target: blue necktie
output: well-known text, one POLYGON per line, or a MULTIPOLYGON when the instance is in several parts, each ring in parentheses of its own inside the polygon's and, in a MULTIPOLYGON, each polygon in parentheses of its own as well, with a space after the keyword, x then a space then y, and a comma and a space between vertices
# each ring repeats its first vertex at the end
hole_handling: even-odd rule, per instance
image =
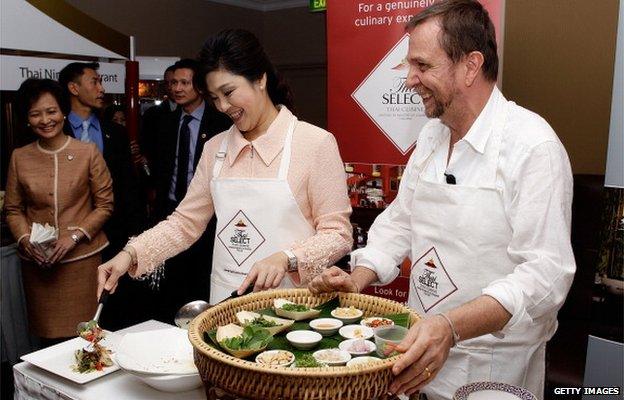
POLYGON ((80 141, 84 142, 88 142, 87 143, 92 141, 90 138, 89 132, 90 122, 91 121, 87 120, 82 122, 82 130, 80 138, 80 141))
POLYGON ((186 194, 188 182, 187 183, 188 175, 188 168, 190 152, 190 132, 189 123, 193 120, 193 116, 189 115, 184 116, 184 117, 180 132, 177 163, 177 171, 175 191, 175 195, 178 202, 182 200, 186 194))

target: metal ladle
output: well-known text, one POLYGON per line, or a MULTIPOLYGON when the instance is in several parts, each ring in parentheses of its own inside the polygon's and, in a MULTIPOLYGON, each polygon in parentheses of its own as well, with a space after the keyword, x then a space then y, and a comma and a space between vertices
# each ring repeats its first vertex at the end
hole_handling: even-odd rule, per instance
POLYGON ((102 309, 108 298, 110 293, 108 290, 104 289, 99 299, 98 303, 99 303, 94 317, 91 321, 78 323, 76 330, 79 336, 82 331, 86 330, 89 322, 95 321, 96 325, 98 323, 99 319, 102 309))
MULTIPOLYGON (((183 329, 187 329, 192 320, 199 315, 213 306, 202 300, 196 300, 186 304, 179 309, 176 314, 174 320, 175 325, 183 329)), ((250 285, 243 294, 239 295, 236 290, 232 292, 230 296, 216 304, 216 305, 231 299, 249 294, 253 291, 253 285, 250 285)))

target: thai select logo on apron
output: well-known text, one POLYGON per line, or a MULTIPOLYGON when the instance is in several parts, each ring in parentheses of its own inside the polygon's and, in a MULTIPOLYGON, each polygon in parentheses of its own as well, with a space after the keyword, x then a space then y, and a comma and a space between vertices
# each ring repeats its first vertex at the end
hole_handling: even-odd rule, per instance
POLYGON ((412 278, 411 282, 413 291, 417 294, 419 300, 423 308, 426 312, 458 290, 448 273, 437 252, 434 246, 412 265, 412 278))
POLYGON ((218 234, 217 236, 226 249, 238 266, 242 265, 266 240, 265 238, 249 219, 241 209, 226 225, 218 234))

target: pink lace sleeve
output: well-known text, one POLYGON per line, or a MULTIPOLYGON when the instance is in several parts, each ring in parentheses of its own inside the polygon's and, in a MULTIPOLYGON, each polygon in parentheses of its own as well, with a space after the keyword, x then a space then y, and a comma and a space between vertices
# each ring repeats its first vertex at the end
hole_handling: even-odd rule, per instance
POLYGON ((306 284, 326 268, 332 265, 351 250, 352 242, 352 228, 349 218, 352 211, 347 193, 346 178, 343 165, 335 139, 332 135, 328 135, 318 148, 313 167, 311 168, 308 185, 308 193, 316 234, 306 240, 296 243, 292 249, 299 261, 299 273, 302 285, 306 284))

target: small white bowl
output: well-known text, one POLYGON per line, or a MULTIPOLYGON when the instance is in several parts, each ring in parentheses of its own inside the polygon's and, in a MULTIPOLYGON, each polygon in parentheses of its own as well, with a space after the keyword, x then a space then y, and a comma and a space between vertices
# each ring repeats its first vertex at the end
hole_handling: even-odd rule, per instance
POLYGON ((339 334, 346 339, 368 339, 374 337, 374 330, 368 327, 360 325, 346 325, 339 329, 339 334))
POLYGON ((289 351, 283 350, 268 350, 270 351, 265 351, 257 355, 255 359, 256 363, 267 366, 275 366, 288 367, 293 363, 295 359, 295 355, 289 351), (272 364, 266 363, 262 361, 263 357, 274 355, 278 353, 286 353, 289 357, 289 361, 278 364, 272 364))
POLYGON ((381 317, 370 317, 363 319, 360 323, 361 325, 369 327, 373 329, 383 326, 390 326, 394 325, 394 321, 390 319, 381 317), (381 320, 385 323, 383 325, 373 326, 371 326, 371 323, 376 320, 381 320))
POLYGON ((348 352, 338 349, 334 348, 332 349, 327 349, 319 350, 313 353, 313 357, 317 360, 317 362, 326 364, 328 366, 337 366, 344 365, 351 360, 351 356, 348 352), (324 355, 328 353, 334 353, 336 360, 328 360, 323 358, 323 354, 324 355))
POLYGON ((345 324, 352 324, 358 321, 363 315, 363 311, 358 309, 354 309, 356 313, 355 314, 357 315, 349 316, 340 316, 339 314, 339 310, 346 309, 350 309, 347 307, 343 307, 345 308, 337 308, 331 311, 331 316, 340 320, 345 324))
POLYGON ((311 328, 319 333, 324 336, 331 336, 336 334, 340 328, 344 325, 342 321, 338 319, 332 318, 321 318, 312 320, 309 324, 311 328))
POLYGON ((347 367, 351 367, 359 365, 365 365, 379 361, 381 361, 381 359, 377 357, 368 356, 364 356, 362 357, 357 357, 350 360, 346 365, 347 367))
POLYGON ((286 336, 286 339, 296 348, 302 350, 308 350, 314 348, 322 339, 322 335, 317 332, 305 330, 297 330, 289 332, 286 336))
POLYGON ((376 344, 371 341, 363 339, 350 339, 344 341, 339 344, 339 349, 349 352, 353 356, 363 356, 371 353, 376 350, 376 344), (354 351, 350 349, 356 342, 362 342, 364 346, 367 346, 367 351, 354 351))

